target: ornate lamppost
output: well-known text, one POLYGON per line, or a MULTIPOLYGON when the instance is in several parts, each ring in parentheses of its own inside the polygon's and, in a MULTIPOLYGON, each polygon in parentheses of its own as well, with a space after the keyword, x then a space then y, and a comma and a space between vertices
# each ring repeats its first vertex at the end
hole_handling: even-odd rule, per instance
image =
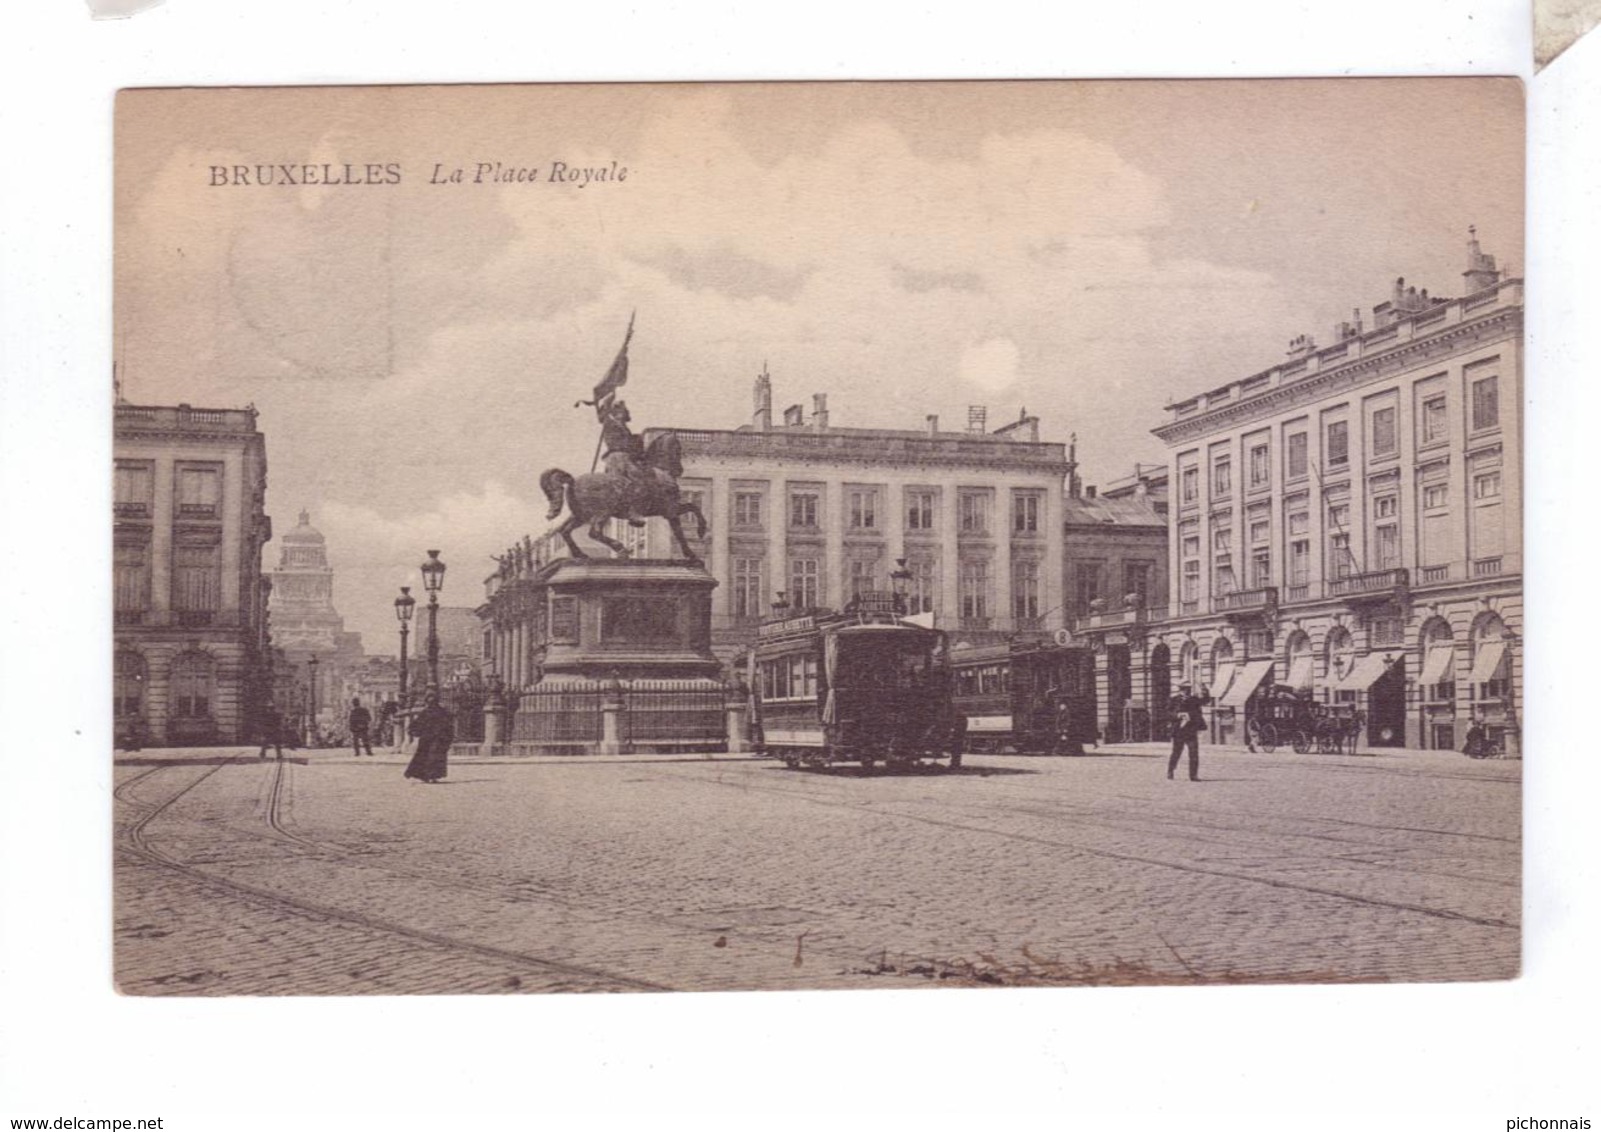
POLYGON ((396 615, 400 626, 400 662, 398 695, 400 707, 403 711, 408 703, 408 632, 416 601, 411 595, 409 585, 400 588, 400 596, 395 599, 394 603, 396 615))
POLYGON ((430 678, 429 691, 437 693, 439 688, 437 620, 438 594, 442 586, 447 566, 438 558, 440 550, 427 550, 428 560, 423 563, 420 568, 429 597, 428 610, 429 614, 428 659, 430 678))
POLYGON ((890 573, 894 605, 894 611, 897 616, 902 616, 906 614, 907 610, 906 600, 909 592, 910 583, 913 575, 904 557, 896 560, 897 569, 890 573))
POLYGON ((317 678, 319 662, 317 657, 313 655, 308 661, 309 677, 309 696, 308 745, 315 740, 317 732, 317 678))

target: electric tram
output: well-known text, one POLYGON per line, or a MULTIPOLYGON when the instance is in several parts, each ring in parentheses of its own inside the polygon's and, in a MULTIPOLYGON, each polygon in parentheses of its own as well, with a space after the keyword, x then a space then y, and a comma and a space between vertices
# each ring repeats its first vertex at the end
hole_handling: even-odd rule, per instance
POLYGON ((1098 741, 1093 652, 1089 649, 1029 640, 1012 641, 958 650, 951 659, 954 708, 966 718, 966 750, 977 752, 1082 753, 1083 743, 1098 741))
POLYGON ((961 720, 952 710, 946 634, 901 618, 891 595, 868 594, 857 597, 843 613, 820 608, 763 623, 754 652, 753 695, 758 749, 793 768, 855 762, 870 772, 879 763, 891 768, 908 768, 924 761, 945 759, 953 770, 961 764, 961 720))

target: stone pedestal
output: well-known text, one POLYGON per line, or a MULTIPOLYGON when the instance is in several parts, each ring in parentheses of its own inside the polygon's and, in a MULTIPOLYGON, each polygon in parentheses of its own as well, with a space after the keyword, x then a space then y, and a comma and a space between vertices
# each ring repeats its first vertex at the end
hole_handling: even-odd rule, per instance
POLYGON ((711 649, 711 592, 718 583, 700 563, 676 560, 561 559, 542 570, 536 579, 543 592, 546 617, 543 671, 545 678, 591 677, 598 680, 614 675, 630 680, 715 678, 720 666, 711 649))

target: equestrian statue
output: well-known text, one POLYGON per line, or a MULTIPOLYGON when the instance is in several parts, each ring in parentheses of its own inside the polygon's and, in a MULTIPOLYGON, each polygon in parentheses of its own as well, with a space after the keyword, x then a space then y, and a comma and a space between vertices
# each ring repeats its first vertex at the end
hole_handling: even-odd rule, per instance
POLYGON ((631 557, 627 547, 603 533, 606 520, 620 517, 635 526, 643 526, 647 517, 665 517, 684 559, 699 561, 689 545, 679 519, 692 514, 697 522, 697 537, 704 538, 708 523, 696 502, 682 500, 677 481, 683 471, 680 441, 674 432, 663 432, 647 446, 629 428, 631 417, 626 403, 616 397, 616 391, 627 379, 627 349, 633 330, 632 317, 621 349, 609 372, 595 388, 593 400, 577 403, 594 407, 602 430, 597 453, 604 470, 576 477, 557 467, 545 471, 538 481, 551 505, 546 519, 555 520, 565 507, 569 516, 557 529, 575 558, 589 557, 573 539, 573 532, 587 524, 587 536, 609 547, 619 559, 631 557))

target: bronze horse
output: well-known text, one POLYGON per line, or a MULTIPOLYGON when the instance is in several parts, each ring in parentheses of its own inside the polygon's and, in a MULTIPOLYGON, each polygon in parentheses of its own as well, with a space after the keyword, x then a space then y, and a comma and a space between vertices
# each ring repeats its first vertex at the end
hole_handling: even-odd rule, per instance
POLYGON ((699 561, 689 546, 679 518, 688 513, 696 518, 699 538, 704 538, 708 524, 697 503, 681 501, 677 479, 682 473, 681 446, 675 433, 665 432, 651 441, 633 477, 606 472, 576 476, 556 467, 543 472, 538 482, 550 502, 548 520, 554 520, 566 506, 570 514, 558 530, 575 558, 589 557, 574 541, 573 531, 587 523, 589 537, 611 548, 618 558, 631 557, 625 546, 602 532, 608 518, 625 518, 638 524, 645 516, 665 517, 685 559, 699 561))

